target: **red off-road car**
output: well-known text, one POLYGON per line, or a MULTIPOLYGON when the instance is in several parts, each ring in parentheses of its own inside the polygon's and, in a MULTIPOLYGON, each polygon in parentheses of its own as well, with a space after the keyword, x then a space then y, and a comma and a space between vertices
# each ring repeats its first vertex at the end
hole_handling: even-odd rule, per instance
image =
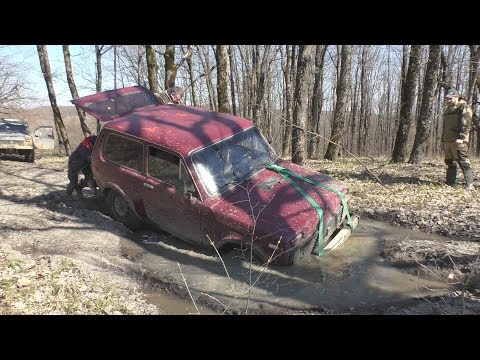
POLYGON ((252 122, 240 117, 184 105, 163 105, 153 93, 140 85, 97 93, 71 101, 105 124, 99 134, 92 155, 92 169, 98 185, 104 196, 113 218, 132 228, 140 227, 146 218, 160 228, 183 240, 211 247, 211 240, 219 250, 225 246, 247 247, 263 261, 279 265, 291 264, 297 259, 312 252, 321 254, 344 241, 356 226, 358 218, 350 215, 347 208, 349 196, 345 185, 325 175, 308 170, 289 161, 279 159, 272 148, 252 122))

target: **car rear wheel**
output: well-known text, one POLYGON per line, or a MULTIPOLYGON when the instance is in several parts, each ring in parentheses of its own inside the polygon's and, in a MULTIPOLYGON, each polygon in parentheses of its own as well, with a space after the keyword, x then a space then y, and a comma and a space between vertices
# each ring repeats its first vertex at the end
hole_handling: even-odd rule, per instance
POLYGON ((112 190, 107 193, 106 200, 107 206, 110 212, 112 217, 116 220, 123 223, 125 225, 130 229, 134 230, 139 228, 142 226, 143 222, 136 214, 132 209, 124 197, 118 192, 114 190, 112 190))

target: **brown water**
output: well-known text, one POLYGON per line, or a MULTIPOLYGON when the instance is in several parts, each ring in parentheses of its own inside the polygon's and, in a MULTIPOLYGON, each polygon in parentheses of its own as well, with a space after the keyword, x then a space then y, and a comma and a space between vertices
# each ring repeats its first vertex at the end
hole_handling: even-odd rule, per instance
POLYGON ((145 296, 145 300, 146 299, 153 304, 157 305, 166 315, 213 315, 218 314, 209 308, 199 304, 194 304, 191 300, 189 301, 181 299, 173 295, 161 292, 151 293, 146 292, 145 296))
MULTIPOLYGON (((162 281, 167 279, 183 286, 187 282, 192 298, 196 299, 205 294, 215 299, 225 307, 239 309, 254 308, 277 305, 296 309, 305 309, 323 307, 339 312, 350 310, 360 306, 385 304, 393 301, 442 294, 450 291, 444 282, 421 279, 402 270, 388 265, 380 255, 385 241, 398 241, 402 239, 435 239, 441 241, 441 237, 407 229, 392 226, 385 223, 362 219, 354 233, 348 240, 334 251, 324 256, 310 255, 289 266, 278 266, 266 268, 251 267, 249 263, 238 259, 238 255, 233 252, 223 256, 224 265, 215 253, 210 253, 194 248, 180 240, 166 237, 154 232, 141 236, 141 241, 126 240, 122 245, 122 250, 142 263, 152 275, 162 281)), ((150 300, 168 314, 215 314, 206 307, 197 310, 191 301, 180 300, 166 293, 149 294, 150 300)))

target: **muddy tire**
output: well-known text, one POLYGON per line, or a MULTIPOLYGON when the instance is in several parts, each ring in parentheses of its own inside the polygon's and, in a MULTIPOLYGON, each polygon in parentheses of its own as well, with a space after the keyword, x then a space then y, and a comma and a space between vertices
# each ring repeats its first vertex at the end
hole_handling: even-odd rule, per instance
POLYGON ((114 190, 112 190, 107 193, 106 200, 106 204, 109 211, 113 219, 118 221, 122 223, 130 229, 134 230, 142 227, 143 223, 142 219, 140 219, 132 209, 124 197, 118 192, 114 190))
POLYGON ((31 150, 26 152, 25 157, 25 161, 30 163, 34 163, 35 159, 35 150, 33 149, 31 150))

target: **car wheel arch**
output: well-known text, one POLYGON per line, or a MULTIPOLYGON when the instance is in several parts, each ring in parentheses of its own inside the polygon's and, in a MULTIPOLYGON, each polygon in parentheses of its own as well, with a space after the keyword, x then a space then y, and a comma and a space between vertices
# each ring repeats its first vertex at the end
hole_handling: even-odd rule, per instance
POLYGON ((108 209, 113 217, 122 222, 126 225, 131 229, 135 229, 141 227, 142 222, 143 224, 144 217, 140 215, 134 205, 121 189, 120 187, 116 186, 106 186, 104 189, 104 194, 108 209), (128 207, 128 210, 132 213, 121 219, 120 218, 120 214, 113 207, 112 201, 114 201, 113 197, 116 195, 120 196, 124 200, 128 207))
MULTIPOLYGON (((227 252, 233 250, 241 250, 242 252, 249 251, 251 245, 251 241, 243 236, 237 233, 234 234, 229 234, 222 237, 218 244, 218 250, 221 254, 221 252, 227 252)), ((256 257, 262 261, 266 261, 266 256, 260 247, 254 246, 252 251, 254 257, 256 257)))

